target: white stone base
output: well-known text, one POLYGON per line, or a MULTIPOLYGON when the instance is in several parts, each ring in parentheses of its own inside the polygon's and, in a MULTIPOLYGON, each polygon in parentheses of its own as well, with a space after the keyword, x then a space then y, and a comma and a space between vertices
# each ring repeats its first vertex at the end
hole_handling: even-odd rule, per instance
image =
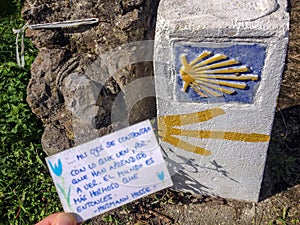
POLYGON ((167 130, 172 138, 167 139, 168 133, 162 133, 162 145, 169 158, 171 173, 174 168, 174 187, 179 189, 201 194, 206 194, 228 198, 250 201, 258 201, 268 147, 268 138, 271 132, 277 97, 279 92, 281 77, 285 61, 288 39, 289 16, 286 10, 287 4, 285 0, 221 1, 198 1, 194 0, 182 1, 161 0, 159 9, 156 32, 154 61, 158 115, 160 128, 167 130), (231 70, 238 67, 230 66, 206 68, 194 65, 222 53, 229 58, 207 63, 211 66, 229 59, 240 61, 237 65, 247 67, 248 71, 229 74, 219 72, 223 76, 231 75, 238 77, 234 81, 226 78, 225 82, 230 81, 246 84, 246 89, 217 85, 218 87, 234 90, 234 94, 221 93, 219 98, 204 90, 221 92, 211 87, 211 83, 207 83, 207 75, 215 76, 220 74, 212 70, 225 68, 231 70), (219 109, 223 113, 205 121, 198 121, 190 114, 212 109, 219 109), (210 152, 209 156, 189 151, 187 145, 174 141, 174 137, 188 144, 202 148, 210 152), (198 137, 194 132, 201 131, 224 132, 223 136, 198 137), (193 64, 193 60, 206 50, 212 54, 193 64), (255 80, 237 80, 246 74, 258 78, 255 80), (184 66, 181 56, 185 55, 187 62, 194 69, 184 66), (182 115, 180 119, 171 120, 172 115, 182 115), (247 136, 246 140, 242 136, 234 137, 233 132, 247 136), (180 124, 181 119, 190 120, 190 124, 184 122, 180 124), (201 96, 196 90, 197 87, 206 97, 201 96), (184 131, 175 133, 173 127, 184 131), (191 76, 194 80, 194 87, 189 80, 191 76), (172 121, 165 125, 163 121, 172 121), (188 74, 188 80, 183 74, 188 74), (251 141, 248 137, 255 137, 251 141), (177 168, 182 168, 181 173, 177 168))

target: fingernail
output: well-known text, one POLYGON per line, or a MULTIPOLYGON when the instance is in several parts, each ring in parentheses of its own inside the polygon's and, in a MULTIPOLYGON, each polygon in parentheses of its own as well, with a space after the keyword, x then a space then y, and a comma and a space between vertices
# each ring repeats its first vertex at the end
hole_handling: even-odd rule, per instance
POLYGON ((76 225, 76 221, 74 217, 72 215, 64 213, 63 213, 61 214, 60 214, 57 216, 55 225, 76 225))

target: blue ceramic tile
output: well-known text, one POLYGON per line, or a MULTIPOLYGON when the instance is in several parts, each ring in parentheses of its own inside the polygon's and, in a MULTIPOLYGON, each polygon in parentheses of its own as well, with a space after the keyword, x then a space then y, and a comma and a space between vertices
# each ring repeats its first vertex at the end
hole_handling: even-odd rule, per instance
POLYGON ((224 47, 207 47, 207 43, 201 47, 201 43, 189 44, 179 42, 174 44, 175 67, 174 67, 176 76, 175 93, 176 98, 178 101, 195 102, 231 102, 248 103, 252 103, 261 78, 261 75, 264 64, 266 53, 266 47, 258 44, 246 44, 242 43, 228 44, 224 47), (253 80, 245 81, 247 85, 247 89, 235 89, 235 93, 231 94, 225 94, 221 97, 217 97, 210 95, 207 97, 202 97, 189 85, 185 93, 182 89, 184 84, 181 75, 179 71, 182 66, 182 63, 179 57, 184 53, 188 62, 190 62, 200 55, 203 51, 209 51, 215 54, 223 54, 229 57, 227 59, 234 59, 239 61, 241 65, 247 66, 250 70, 250 71, 241 74, 253 74, 258 75, 258 80, 254 81, 253 80))

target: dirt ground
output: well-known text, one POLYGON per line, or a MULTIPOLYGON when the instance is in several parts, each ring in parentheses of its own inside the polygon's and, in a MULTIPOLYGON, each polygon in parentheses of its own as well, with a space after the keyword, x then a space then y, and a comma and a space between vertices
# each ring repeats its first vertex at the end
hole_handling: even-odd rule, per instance
POLYGON ((278 103, 272 134, 261 193, 261 199, 259 203, 247 203, 238 201, 202 196, 194 196, 190 194, 167 190, 162 191, 115 210, 94 219, 90 224, 132 224, 137 225, 160 224, 174 224, 189 225, 206 224, 210 225, 221 224, 231 225, 238 224, 253 224, 257 225, 262 224, 300 224, 300 148, 299 144, 300 134, 300 103, 299 84, 300 78, 299 74, 300 66, 300 30, 298 29, 300 20, 300 0, 291 0, 289 9, 291 13, 290 39, 288 53, 287 62, 278 103))

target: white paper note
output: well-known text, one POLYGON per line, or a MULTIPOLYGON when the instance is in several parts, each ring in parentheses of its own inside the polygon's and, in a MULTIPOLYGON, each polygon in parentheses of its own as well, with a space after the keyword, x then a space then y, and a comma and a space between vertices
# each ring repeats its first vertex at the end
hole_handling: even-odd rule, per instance
POLYGON ((155 192, 173 185, 171 179, 151 125, 149 121, 145 121, 86 143, 51 156, 45 159, 49 168, 62 204, 65 211, 75 213, 78 221, 79 222, 83 221, 155 192))

